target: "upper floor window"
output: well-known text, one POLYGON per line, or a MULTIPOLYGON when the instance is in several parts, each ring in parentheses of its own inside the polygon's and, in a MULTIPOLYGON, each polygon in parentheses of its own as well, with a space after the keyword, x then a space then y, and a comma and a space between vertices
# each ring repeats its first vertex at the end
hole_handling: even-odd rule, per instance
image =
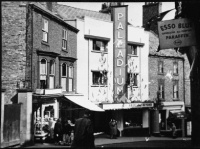
POLYGON ((138 85, 138 73, 128 73, 128 85, 137 87, 138 85))
POLYGON ((72 64, 68 65, 66 64, 68 63, 62 63, 61 68, 61 82, 62 90, 72 92, 74 89, 74 84, 73 86, 74 82, 74 68, 72 64))
POLYGON ((158 61, 158 72, 159 74, 163 74, 164 72, 164 66, 163 61, 158 61))
POLYGON ((107 41, 103 41, 94 39, 93 42, 93 50, 97 51, 101 51, 108 52, 107 47, 108 42, 107 41))
POLYGON ((63 29, 62 32, 62 47, 63 49, 67 49, 67 30, 63 29))
POLYGON ((71 66, 69 66, 69 89, 67 90, 72 91, 73 91, 73 67, 71 66))
POLYGON ((40 64, 40 88, 43 89, 47 88, 47 60, 45 59, 41 59, 40 64))
POLYGON ((49 81, 49 87, 50 89, 54 88, 55 78, 55 61, 54 60, 50 60, 50 68, 49 81))
POLYGON ((178 99, 179 97, 178 86, 178 82, 179 81, 175 80, 173 82, 173 97, 174 99, 178 99))
POLYGON ((43 34, 42 39, 43 41, 48 42, 48 20, 47 20, 43 18, 42 21, 42 30, 43 34))
POLYGON ((55 61, 54 60, 50 60, 50 75, 54 75, 55 73, 55 61))
POLYGON ((175 62, 173 64, 173 73, 174 75, 178 75, 178 64, 179 63, 175 62))
POLYGON ((107 85, 107 71, 92 71, 93 81, 92 79, 93 83, 92 81, 93 85, 107 85))
POLYGON ((128 45, 128 54, 135 55, 137 55, 137 46, 135 45, 128 45))
POLYGON ((160 98, 162 99, 166 98, 164 96, 164 80, 160 79, 159 81, 158 79, 158 90, 160 93, 160 98))

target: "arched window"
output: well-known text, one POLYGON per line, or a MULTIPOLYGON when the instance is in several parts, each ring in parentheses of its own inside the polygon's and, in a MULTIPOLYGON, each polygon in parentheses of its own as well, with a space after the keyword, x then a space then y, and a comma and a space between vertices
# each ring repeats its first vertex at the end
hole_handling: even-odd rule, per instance
POLYGON ((71 91, 73 91, 73 75, 74 71, 73 73, 73 67, 71 65, 69 68, 69 86, 68 90, 71 91))
POLYGON ((67 64, 65 63, 64 62, 61 66, 61 82, 62 90, 65 91, 67 90, 67 83, 68 85, 67 78, 67 64))
POLYGON ((52 89, 54 88, 55 74, 55 61, 54 60, 50 60, 50 68, 49 81, 49 88, 52 89))
POLYGON ((47 60, 45 59, 41 59, 40 64, 40 87, 41 89, 45 89, 47 86, 47 60))

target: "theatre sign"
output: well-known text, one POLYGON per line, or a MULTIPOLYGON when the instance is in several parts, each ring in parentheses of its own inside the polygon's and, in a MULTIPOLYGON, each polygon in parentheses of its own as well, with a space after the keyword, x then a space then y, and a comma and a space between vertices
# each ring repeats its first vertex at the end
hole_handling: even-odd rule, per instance
POLYGON ((180 47, 192 46, 196 45, 196 40, 195 35, 194 24, 189 19, 185 19, 181 18, 183 19, 179 19, 164 21, 158 22, 158 26, 159 38, 160 49, 166 49, 180 47))
POLYGON ((114 88, 115 102, 120 102, 120 101, 125 99, 127 95, 126 94, 126 89, 127 89, 126 85, 127 67, 126 69, 127 57, 126 51, 127 47, 127 5, 125 5, 121 6, 113 7, 113 38, 114 40, 113 53, 114 69, 113 67, 114 72, 113 74, 114 88))

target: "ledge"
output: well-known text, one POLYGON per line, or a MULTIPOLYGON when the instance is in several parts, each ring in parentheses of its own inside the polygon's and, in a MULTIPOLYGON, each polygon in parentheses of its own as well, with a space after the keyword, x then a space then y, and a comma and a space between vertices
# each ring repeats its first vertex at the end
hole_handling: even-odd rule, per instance
POLYGON ((28 92, 33 92, 33 90, 31 89, 17 89, 18 94, 19 93, 28 92))

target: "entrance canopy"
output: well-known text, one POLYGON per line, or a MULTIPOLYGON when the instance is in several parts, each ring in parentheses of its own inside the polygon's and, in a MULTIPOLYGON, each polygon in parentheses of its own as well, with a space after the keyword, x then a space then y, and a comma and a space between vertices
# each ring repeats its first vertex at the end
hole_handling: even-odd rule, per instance
POLYGON ((76 104, 80 106, 90 110, 93 111, 103 112, 106 110, 103 110, 103 109, 99 107, 95 104, 88 100, 83 97, 85 96, 71 96, 65 95, 66 98, 76 104))
POLYGON ((170 111, 170 113, 169 118, 176 119, 183 119, 187 118, 187 113, 186 115, 185 111, 177 110, 174 110, 170 111))

